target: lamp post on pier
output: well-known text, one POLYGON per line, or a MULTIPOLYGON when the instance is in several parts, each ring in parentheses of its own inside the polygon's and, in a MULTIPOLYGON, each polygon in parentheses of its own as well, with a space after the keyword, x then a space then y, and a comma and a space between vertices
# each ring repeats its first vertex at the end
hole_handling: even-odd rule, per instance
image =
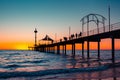
POLYGON ((35 29, 34 31, 35 35, 35 43, 34 45, 36 48, 37 44, 37 32, 38 32, 36 28, 35 29))

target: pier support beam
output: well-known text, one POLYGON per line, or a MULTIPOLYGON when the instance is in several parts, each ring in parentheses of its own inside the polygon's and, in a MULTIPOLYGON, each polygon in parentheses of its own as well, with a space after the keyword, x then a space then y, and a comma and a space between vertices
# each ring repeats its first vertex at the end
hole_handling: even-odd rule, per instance
POLYGON ((64 54, 64 44, 63 47, 63 51, 62 49, 63 52, 62 53, 64 54))
POLYGON ((73 43, 72 46, 72 56, 75 56, 75 43, 73 43))
POLYGON ((75 57, 75 42, 74 45, 74 54, 73 54, 75 57))
POLYGON ((82 58, 84 58, 84 41, 82 44, 82 58))
POLYGON ((52 53, 52 47, 50 47, 50 53, 52 53))
POLYGON ((43 49, 43 52, 46 52, 47 50, 45 46, 43 49))
POLYGON ((89 59, 90 58, 89 53, 89 41, 87 41, 87 58, 89 59))
POLYGON ((66 43, 65 45, 65 56, 66 54, 66 43))
POLYGON ((51 53, 53 53, 53 45, 51 48, 51 53))
POLYGON ((50 47, 48 47, 48 51, 50 54, 50 47))
POLYGON ((46 53, 47 52, 48 54, 49 49, 50 48, 46 47, 47 49, 46 53))
POLYGON ((100 41, 98 41, 98 61, 100 58, 100 41))
POLYGON ((72 43, 72 57, 73 55, 73 51, 74 53, 73 48, 74 47, 72 43))
POLYGON ((50 53, 52 53, 52 45, 50 48, 50 53))
POLYGON ((60 54, 60 45, 57 45, 57 54, 60 54))
POLYGON ((55 53, 55 46, 53 46, 53 53, 55 53))
POLYGON ((112 38, 112 62, 115 63, 115 46, 114 41, 115 41, 113 36, 112 38))

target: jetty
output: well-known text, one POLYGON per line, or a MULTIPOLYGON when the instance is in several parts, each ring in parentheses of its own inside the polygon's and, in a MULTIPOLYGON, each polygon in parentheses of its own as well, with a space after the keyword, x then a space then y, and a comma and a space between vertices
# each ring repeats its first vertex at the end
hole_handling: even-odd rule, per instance
MULTIPOLYGON (((52 42, 51 44, 47 44, 46 46, 46 44, 42 45, 36 45, 36 44, 35 42, 35 46, 34 49, 38 51, 50 53, 55 53, 56 50, 58 55, 59 53, 60 55, 60 46, 64 47, 62 49, 63 52, 62 53, 66 55, 66 45, 72 45, 72 56, 75 56, 75 50, 76 52, 75 44, 77 44, 78 43, 82 45, 82 58, 84 58, 84 49, 85 51, 84 46, 85 42, 87 42, 87 59, 90 59, 90 42, 96 42, 97 44, 97 58, 100 59, 100 43, 102 39, 110 38, 111 40, 111 51, 112 61, 114 64, 115 60, 115 39, 120 39, 120 22, 112 24, 109 23, 109 25, 105 26, 105 22, 106 18, 101 15, 97 14, 89 14, 85 16, 79 21, 82 22, 82 30, 79 34, 68 36, 70 37, 65 37, 58 42, 52 42), (90 23, 93 22, 94 22, 96 26, 96 29, 90 30, 90 26, 91 28, 90 23), (85 30, 85 26, 87 30, 85 33, 84 29, 85 30)), ((35 33, 37 32, 35 29, 35 33)), ((36 38, 35 41, 36 42, 36 38)))

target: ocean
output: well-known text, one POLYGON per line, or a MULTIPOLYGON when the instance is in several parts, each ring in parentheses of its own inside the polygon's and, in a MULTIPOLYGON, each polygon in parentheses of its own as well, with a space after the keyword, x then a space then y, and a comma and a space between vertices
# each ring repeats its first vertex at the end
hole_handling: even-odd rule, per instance
MULTIPOLYGON (((64 75, 68 76, 66 74, 85 73, 93 72, 98 71, 104 71, 112 67, 111 63, 112 64, 111 58, 112 58, 110 50, 101 50, 100 53, 100 60, 97 59, 97 50, 91 50, 90 53, 90 58, 88 61, 87 56, 87 51, 84 52, 85 56, 84 60, 82 57, 82 53, 81 50, 76 50, 76 56, 74 57, 71 56, 71 50, 67 50, 67 55, 62 54, 62 52, 61 50, 61 54, 49 53, 45 53, 37 51, 32 51, 8 50, 1 50, 0 53, 0 80, 40 80, 44 79, 46 80, 51 79, 49 80, 53 80, 57 77, 53 77, 53 79, 44 77, 46 76, 55 75, 64 75)), ((115 53, 115 60, 117 64, 117 66, 120 62, 120 50, 116 50, 115 53)), ((67 80, 65 79, 60 79, 63 80, 67 80)), ((80 80, 84 80, 82 79, 77 79, 80 80)), ((116 67, 119 68, 119 66, 116 67)), ((64 78, 66 78, 65 76, 64 78)), ((70 77, 66 77, 68 78, 70 77)), ((75 80, 77 80, 76 78, 75 80)))

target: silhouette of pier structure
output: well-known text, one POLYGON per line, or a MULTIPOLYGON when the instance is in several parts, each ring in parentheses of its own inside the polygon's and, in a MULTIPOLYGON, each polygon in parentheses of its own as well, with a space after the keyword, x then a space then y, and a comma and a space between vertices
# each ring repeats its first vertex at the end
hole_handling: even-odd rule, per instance
POLYGON ((75 34, 73 37, 71 34, 71 37, 66 37, 62 38, 65 40, 60 40, 59 42, 55 42, 54 44, 54 42, 50 44, 45 45, 45 44, 43 45, 39 45, 35 46, 35 50, 37 50, 43 52, 50 52, 55 53, 56 49, 57 50, 57 54, 60 54, 60 46, 63 46, 63 50, 62 48, 63 52, 62 53, 66 55, 66 45, 70 44, 71 46, 72 44, 72 56, 75 56, 75 50, 76 52, 75 45, 75 44, 80 43, 78 44, 82 44, 82 57, 83 59, 85 55, 84 54, 84 45, 86 41, 87 43, 87 58, 90 59, 90 42, 96 42, 97 44, 97 52, 98 50, 97 58, 100 59, 100 43, 102 39, 111 38, 111 46, 112 44, 111 48, 112 54, 111 52, 112 57, 112 61, 114 64, 115 60, 115 39, 120 39, 120 22, 116 23, 106 26, 105 27, 105 22, 106 18, 101 15, 97 14, 89 14, 87 15, 80 20, 82 23, 82 32, 79 33, 81 34, 75 34), (94 22, 96 25, 96 29, 92 30, 89 29, 90 23, 90 22, 94 22), (84 31, 84 27, 86 26, 87 28, 87 32, 84 31), (102 25, 102 27, 100 26, 98 25, 102 25), (54 48, 56 47, 57 49, 54 48))

